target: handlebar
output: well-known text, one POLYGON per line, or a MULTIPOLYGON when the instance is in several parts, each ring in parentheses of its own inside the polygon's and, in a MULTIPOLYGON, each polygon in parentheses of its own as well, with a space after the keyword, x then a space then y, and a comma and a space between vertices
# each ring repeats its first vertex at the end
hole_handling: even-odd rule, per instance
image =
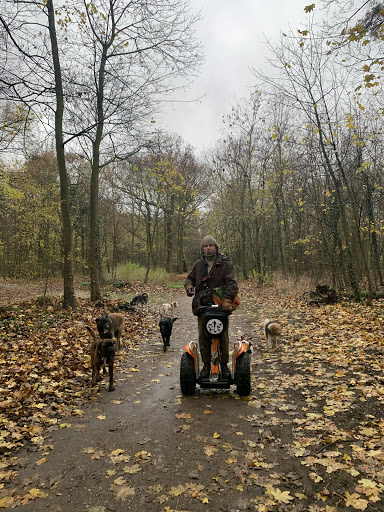
POLYGON ((199 305, 198 310, 200 313, 204 313, 209 309, 217 308, 218 310, 222 310, 223 312, 223 309, 221 305, 211 304, 210 305, 200 306, 199 305))

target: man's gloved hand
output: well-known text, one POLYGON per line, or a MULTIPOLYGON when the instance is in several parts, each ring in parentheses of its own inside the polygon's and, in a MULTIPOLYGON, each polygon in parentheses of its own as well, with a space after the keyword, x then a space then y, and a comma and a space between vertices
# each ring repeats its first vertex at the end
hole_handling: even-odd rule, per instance
POLYGON ((188 296, 193 296, 194 294, 193 290, 193 286, 191 285, 190 285, 186 287, 186 292, 188 296))
POLYGON ((224 311, 228 312, 232 312, 232 301, 229 299, 223 299, 223 301, 222 306, 224 311))

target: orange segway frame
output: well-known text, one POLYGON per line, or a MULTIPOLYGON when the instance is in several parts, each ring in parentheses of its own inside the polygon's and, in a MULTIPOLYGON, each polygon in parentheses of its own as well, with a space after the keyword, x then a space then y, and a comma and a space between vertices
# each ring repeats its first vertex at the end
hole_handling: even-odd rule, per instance
POLYGON ((239 356, 246 351, 250 349, 250 343, 244 340, 239 340, 234 343, 234 350, 232 356, 232 364, 233 374, 235 377, 236 371, 236 361, 239 356))
POLYGON ((195 341, 191 341, 191 342, 185 345, 184 348, 186 352, 187 352, 193 357, 195 366, 195 369, 196 377, 199 373, 199 356, 198 343, 195 341))

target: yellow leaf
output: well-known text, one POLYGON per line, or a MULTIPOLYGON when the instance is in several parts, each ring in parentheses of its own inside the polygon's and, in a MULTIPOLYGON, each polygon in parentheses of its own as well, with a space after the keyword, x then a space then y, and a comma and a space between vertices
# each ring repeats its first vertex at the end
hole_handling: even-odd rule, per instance
POLYGON ((266 490, 267 494, 277 501, 281 503, 283 503, 287 504, 291 501, 294 500, 294 497, 290 496, 290 491, 282 491, 278 488, 274 488, 271 484, 267 484, 266 486, 266 490))
POLYGON ((13 497, 9 496, 10 497, 5 497, 0 499, 0 509, 9 507, 12 503, 13 501, 13 497))
POLYGON ((28 491, 32 496, 39 498, 44 498, 48 496, 49 495, 37 488, 33 488, 28 491))
POLYGON ((151 457, 151 453, 148 452, 144 450, 141 451, 136 453, 135 456, 136 458, 143 459, 147 459, 151 457))
POLYGON ((96 450, 95 449, 91 447, 86 447, 88 448, 83 448, 83 453, 87 454, 91 454, 95 453, 96 450))
POLYGON ((364 427, 360 429, 360 432, 365 435, 369 436, 373 436, 377 434, 377 430, 373 428, 365 427, 364 427))
POLYGON ((96 417, 98 418, 96 419, 105 420, 106 418, 106 416, 104 415, 100 415, 96 417))
POLYGON ((123 486, 125 487, 119 487, 116 493, 117 498, 124 500, 128 497, 136 495, 135 494, 135 489, 131 487, 123 486))
POLYGON ((123 485, 127 482, 123 479, 125 478, 120 477, 116 479, 115 479, 113 483, 119 486, 123 485))
POLYGON ((202 501, 203 504, 208 504, 209 502, 208 498, 206 496, 202 501))
POLYGON ((79 416, 84 415, 84 411, 79 409, 74 409, 76 410, 73 410, 71 414, 75 416, 79 416))
POLYGON ((185 493, 185 487, 181 485, 177 485, 179 486, 175 486, 171 487, 168 493, 172 496, 177 497, 175 496, 180 496, 184 491, 185 493))
POLYGON ((362 499, 358 493, 356 493, 350 494, 349 492, 345 492, 345 498, 346 496, 345 505, 347 507, 351 506, 354 508, 358 510, 364 510, 366 509, 368 505, 368 501, 364 499, 362 499))
POLYGON ((181 419, 187 419, 191 418, 191 414, 187 413, 182 413, 178 414, 175 414, 176 418, 181 419))
POLYGON ((320 475, 319 475, 315 473, 313 473, 313 472, 309 474, 310 477, 313 481, 317 483, 324 480, 323 479, 320 475))
POLYGON ((124 450, 122 449, 117 449, 111 452, 112 457, 113 456, 117 456, 124 453, 124 450))
POLYGON ((212 414, 212 410, 205 410, 204 413, 204 415, 207 415, 212 414))
POLYGON ((206 454, 209 458, 209 456, 213 456, 218 450, 219 449, 213 446, 205 446, 204 449, 205 456, 206 454))
POLYGON ((44 456, 43 458, 37 461, 36 464, 36 465, 40 465, 46 462, 47 460, 44 456))
POLYGON ((220 438, 220 434, 216 432, 213 434, 214 439, 215 438, 216 439, 220 438))

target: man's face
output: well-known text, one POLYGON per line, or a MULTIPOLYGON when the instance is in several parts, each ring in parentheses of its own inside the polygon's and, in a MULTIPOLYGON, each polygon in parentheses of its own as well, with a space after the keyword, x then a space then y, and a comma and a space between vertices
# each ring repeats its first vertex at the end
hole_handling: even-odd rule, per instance
POLYGON ((216 252, 216 247, 214 244, 208 243, 209 244, 203 245, 203 249, 204 255, 209 257, 210 256, 214 255, 216 252))

